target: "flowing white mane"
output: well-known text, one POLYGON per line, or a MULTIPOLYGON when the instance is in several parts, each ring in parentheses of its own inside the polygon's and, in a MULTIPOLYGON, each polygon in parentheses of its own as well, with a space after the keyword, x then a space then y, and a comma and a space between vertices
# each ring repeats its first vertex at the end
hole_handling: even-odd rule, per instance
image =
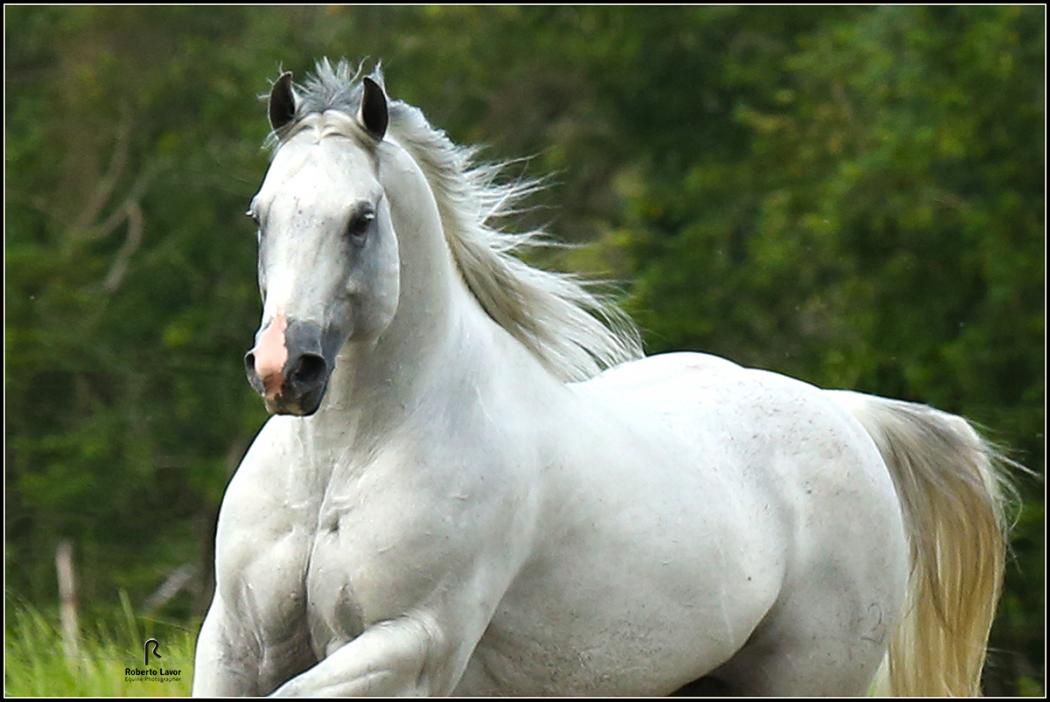
MULTIPOLYGON (((506 164, 482 164, 474 161, 478 149, 454 145, 444 132, 431 126, 418 108, 393 99, 389 103, 389 135, 412 155, 427 178, 439 207, 445 238, 466 284, 486 312, 564 381, 577 381, 592 377, 604 369, 643 356, 639 332, 629 317, 607 298, 586 288, 586 283, 574 275, 543 270, 527 265, 513 253, 546 243, 548 237, 544 231, 508 232, 497 227, 500 218, 519 213, 514 205, 538 189, 536 181, 523 180, 501 183, 497 179, 506 164)), ((360 68, 353 71, 345 59, 334 66, 326 59, 319 62, 304 86, 297 86, 299 100, 294 121, 270 139, 273 144, 292 133, 305 117, 332 109, 354 115, 361 100, 360 68)), ((371 77, 383 83, 378 67, 371 77)))

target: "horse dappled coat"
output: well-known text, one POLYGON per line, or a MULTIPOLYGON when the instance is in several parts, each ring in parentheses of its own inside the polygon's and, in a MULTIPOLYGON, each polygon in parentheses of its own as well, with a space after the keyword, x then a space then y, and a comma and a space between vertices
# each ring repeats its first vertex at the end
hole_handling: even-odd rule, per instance
POLYGON ((1002 574, 1003 544, 996 455, 962 419, 919 405, 820 389, 799 381, 693 352, 642 358, 637 335, 624 317, 569 277, 530 268, 510 254, 532 236, 502 233, 492 223, 529 185, 497 185, 493 168, 478 167, 414 108, 387 98, 379 75, 361 79, 324 61, 304 88, 285 74, 274 84, 269 104, 276 154, 249 211, 260 225, 259 279, 264 301, 262 325, 246 361, 249 379, 273 413, 234 476, 223 501, 217 535, 217 588, 197 645, 195 695, 509 694, 652 695, 709 690, 749 695, 862 695, 887 655, 895 694, 975 694, 1002 574))

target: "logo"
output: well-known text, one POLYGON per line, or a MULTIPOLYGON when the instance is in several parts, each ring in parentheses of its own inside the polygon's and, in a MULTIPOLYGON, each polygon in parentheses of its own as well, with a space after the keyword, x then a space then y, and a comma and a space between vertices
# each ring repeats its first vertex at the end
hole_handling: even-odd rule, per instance
POLYGON ((158 658, 162 658, 159 652, 159 640, 152 638, 145 640, 143 648, 143 666, 149 666, 149 651, 152 643, 153 655, 158 658))
POLYGON ((150 662, 150 655, 161 660, 160 645, 159 639, 151 638, 145 641, 143 645, 143 667, 125 667, 124 673, 126 682, 176 682, 181 680, 181 669, 175 668, 166 668, 161 665, 152 666, 150 662))

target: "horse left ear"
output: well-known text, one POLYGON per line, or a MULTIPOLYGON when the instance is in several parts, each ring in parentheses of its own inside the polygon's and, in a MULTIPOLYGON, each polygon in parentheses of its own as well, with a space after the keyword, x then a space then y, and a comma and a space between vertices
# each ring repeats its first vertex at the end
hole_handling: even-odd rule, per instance
POLYGON ((387 128, 389 119, 386 94, 382 86, 372 78, 367 77, 363 79, 363 93, 361 103, 357 117, 359 122, 376 141, 382 141, 387 128))
POLYGON ((299 101, 294 89, 292 72, 288 71, 283 73, 274 83, 271 90, 268 106, 269 121, 272 129, 276 131, 290 122, 294 117, 299 101))

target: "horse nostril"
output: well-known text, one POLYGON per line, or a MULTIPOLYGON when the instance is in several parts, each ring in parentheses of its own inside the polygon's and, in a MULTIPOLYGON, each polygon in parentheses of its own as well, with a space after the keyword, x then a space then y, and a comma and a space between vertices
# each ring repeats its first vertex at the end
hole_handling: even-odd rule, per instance
POLYGON ((249 352, 245 354, 244 359, 245 368, 249 375, 255 374, 255 356, 253 352, 249 351, 249 352))
POLYGON ((323 379, 325 373, 327 368, 327 364, 321 356, 313 354, 304 354, 299 360, 291 376, 294 382, 305 385, 311 385, 323 379))

